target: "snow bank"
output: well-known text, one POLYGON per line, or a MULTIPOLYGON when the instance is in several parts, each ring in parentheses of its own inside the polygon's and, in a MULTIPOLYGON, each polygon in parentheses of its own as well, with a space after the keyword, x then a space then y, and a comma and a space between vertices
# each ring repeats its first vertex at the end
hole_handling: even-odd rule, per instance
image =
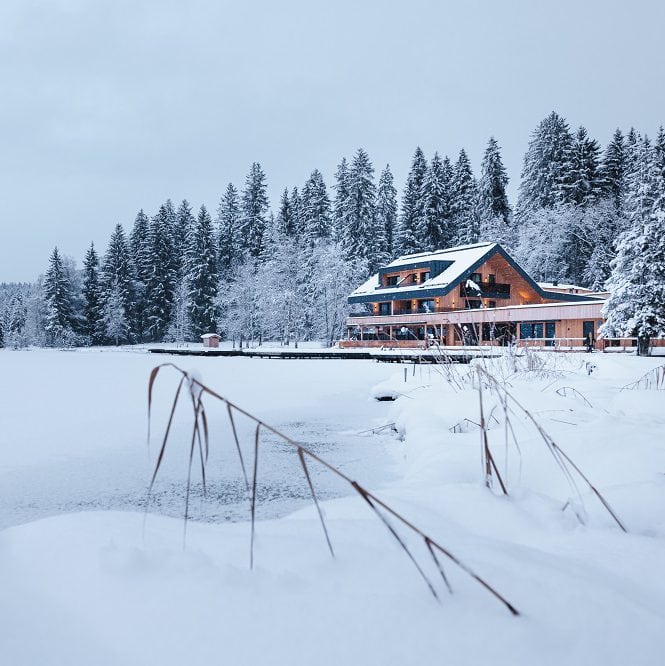
MULTIPOLYGON (((483 412, 490 425, 490 445, 509 486, 509 497, 483 487, 481 469, 478 392, 468 385, 453 388, 435 369, 419 369, 415 374, 365 377, 355 394, 331 403, 365 408, 371 426, 395 422, 404 442, 396 442, 405 457, 401 478, 376 493, 483 576, 523 613, 516 619, 465 574, 446 564, 454 593, 451 597, 440 584, 441 604, 436 603, 409 560, 362 500, 349 496, 322 504, 337 558, 329 557, 315 510, 310 506, 285 518, 258 522, 254 572, 248 570, 249 524, 189 524, 186 550, 182 550, 182 521, 150 515, 143 538, 141 514, 112 512, 78 513, 33 522, 0 531, 0 645, 7 664, 175 664, 206 660, 214 663, 329 664, 351 663, 378 664, 656 664, 662 663, 662 629, 665 624, 664 538, 665 452, 662 442, 665 392, 620 392, 620 387, 642 375, 653 361, 595 354, 598 370, 588 377, 583 368, 568 364, 558 374, 518 373, 506 377, 511 391, 598 487, 627 525, 630 534, 623 534, 591 494, 582 488, 585 512, 524 415, 511 417, 522 449, 521 460, 510 446, 505 452, 505 420, 495 398, 486 393, 483 412), (395 403, 376 403, 370 396, 375 384, 400 394, 395 403)), ((406 541, 432 578, 436 574, 421 542, 405 534, 406 541)), ((278 362, 283 374, 299 367, 278 362)), ((325 362, 316 371, 325 383, 325 362)), ((275 400, 285 406, 288 397, 281 393, 275 400)), ((310 417, 318 408, 302 406, 310 417)))

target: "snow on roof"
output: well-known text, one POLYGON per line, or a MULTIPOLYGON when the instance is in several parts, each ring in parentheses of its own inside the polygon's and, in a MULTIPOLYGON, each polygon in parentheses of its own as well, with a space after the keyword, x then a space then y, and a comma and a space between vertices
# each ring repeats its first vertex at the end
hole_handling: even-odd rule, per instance
POLYGON ((208 333, 200 336, 201 338, 206 339, 214 337, 220 338, 220 335, 215 333, 208 333))
MULTIPOLYGON (((480 243, 471 245, 460 246, 449 249, 401 256, 384 268, 394 268, 398 271, 401 266, 417 263, 424 263, 438 261, 453 262, 439 274, 434 276, 422 283, 407 286, 409 291, 424 290, 435 287, 444 287, 458 280, 464 272, 470 268, 498 245, 495 243, 480 243)), ((377 272, 362 285, 352 292, 351 296, 362 296, 377 292, 383 295, 395 293, 404 293, 407 289, 403 287, 397 287, 389 289, 379 287, 379 276, 377 272)))
POLYGON ((592 290, 582 286, 578 285, 565 283, 543 282, 536 283, 543 289, 547 290, 556 289, 571 289, 584 291, 591 292, 592 290))
POLYGON ((388 264, 387 268, 398 267, 404 264, 409 264, 441 260, 446 261, 457 261, 461 259, 470 252, 479 251, 478 258, 494 247, 497 243, 478 243, 476 244, 459 246, 447 249, 401 256, 388 264))

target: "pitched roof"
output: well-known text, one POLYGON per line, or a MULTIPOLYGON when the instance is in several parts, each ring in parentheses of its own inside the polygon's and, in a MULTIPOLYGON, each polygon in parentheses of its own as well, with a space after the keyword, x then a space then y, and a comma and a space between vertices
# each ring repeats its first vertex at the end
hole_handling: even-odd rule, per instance
POLYGON ((414 299, 445 295, 463 280, 468 278, 473 272, 493 255, 497 253, 501 254, 510 264, 532 287, 541 297, 556 300, 590 300, 583 295, 548 291, 535 282, 505 251, 498 243, 478 243, 430 252, 426 252, 401 256, 384 267, 351 293, 348 299, 349 303, 372 302, 383 300, 394 300, 397 295, 402 299, 414 299), (381 274, 421 268, 432 266, 431 277, 422 283, 399 287, 381 287, 381 274))

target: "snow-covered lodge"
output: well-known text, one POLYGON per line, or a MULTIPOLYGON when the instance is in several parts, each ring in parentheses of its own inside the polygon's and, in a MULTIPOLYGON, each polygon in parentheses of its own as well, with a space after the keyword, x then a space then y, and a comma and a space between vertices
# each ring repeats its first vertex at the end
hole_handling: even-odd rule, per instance
POLYGON ((575 347, 582 346, 589 333, 596 339, 602 320, 601 309, 607 295, 574 285, 535 282, 497 243, 479 243, 438 251, 402 256, 381 269, 348 297, 353 310, 347 321, 347 336, 339 346, 413 347, 424 346, 434 342, 445 346, 486 344, 497 345, 509 343, 575 347))

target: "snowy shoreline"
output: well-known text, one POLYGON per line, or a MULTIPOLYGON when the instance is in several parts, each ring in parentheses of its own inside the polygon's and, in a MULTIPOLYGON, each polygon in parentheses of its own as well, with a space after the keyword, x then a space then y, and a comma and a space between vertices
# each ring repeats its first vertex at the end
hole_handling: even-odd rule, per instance
MULTIPOLYGON (((593 496, 582 488, 583 507, 524 420, 514 419, 522 455, 504 451, 501 416, 488 434, 509 490, 508 498, 483 486, 479 452, 479 395, 467 382, 455 390, 435 368, 408 375, 366 362, 353 372, 337 361, 280 364, 276 377, 266 375, 261 393, 275 397, 272 408, 256 398, 256 386, 236 386, 233 397, 240 403, 253 402, 267 421, 296 406, 306 422, 322 410, 321 396, 300 395, 296 386, 327 385, 325 409, 331 409, 345 429, 394 424, 403 442, 384 436, 400 473, 375 478, 378 495, 442 543, 504 594, 523 614, 516 619, 459 570, 445 565, 454 593, 437 604, 402 551, 359 497, 342 497, 324 502, 323 509, 337 557, 329 557, 313 505, 280 518, 263 517, 257 525, 256 570, 248 571, 249 523, 189 523, 186 550, 182 549, 183 520, 150 514, 142 537, 142 513, 108 511, 64 514, 0 531, 0 582, 5 592, 0 608, 0 641, 9 663, 126 664, 204 659, 257 663, 318 663, 404 664, 443 659, 454 664, 588 664, 661 663, 660 644, 665 618, 665 586, 659 573, 665 552, 665 519, 660 508, 665 498, 664 391, 620 389, 660 364, 657 359, 595 354, 595 371, 589 376, 579 357, 557 360, 536 372, 515 372, 503 362, 486 361, 592 480, 625 522, 629 534, 623 534, 593 496), (394 391, 397 401, 381 404, 370 398, 370 392, 394 391), (275 392, 280 384, 297 393, 275 392)), ((99 395, 83 405, 94 423, 118 389, 111 363, 92 370, 99 395)), ((80 453, 71 441, 69 452, 41 450, 28 455, 5 450, 4 468, 13 457, 13 469, 80 453)), ((231 358, 205 370, 212 385, 222 383, 231 358)), ((44 425, 55 446, 64 444, 64 423, 44 425)), ((145 400, 145 385, 126 387, 128 404, 145 400)), ((144 426, 144 409, 124 415, 131 430, 144 426)), ((34 378, 15 374, 14 389, 34 378)), ((80 401, 86 385, 69 387, 80 401)), ((384 441, 383 436, 363 436, 368 444, 384 441)), ((58 352, 43 352, 44 358, 62 358, 58 352)), ((365 472, 376 454, 369 452, 365 472)))

